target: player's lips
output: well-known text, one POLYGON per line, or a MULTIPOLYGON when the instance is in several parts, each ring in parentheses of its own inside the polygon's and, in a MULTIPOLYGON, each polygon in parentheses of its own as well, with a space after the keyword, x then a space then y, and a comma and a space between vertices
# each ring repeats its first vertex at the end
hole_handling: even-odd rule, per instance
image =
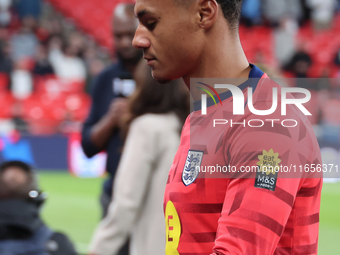
POLYGON ((143 58, 147 60, 147 64, 149 65, 153 63, 152 62, 156 61, 156 58, 149 57, 145 57, 143 58))

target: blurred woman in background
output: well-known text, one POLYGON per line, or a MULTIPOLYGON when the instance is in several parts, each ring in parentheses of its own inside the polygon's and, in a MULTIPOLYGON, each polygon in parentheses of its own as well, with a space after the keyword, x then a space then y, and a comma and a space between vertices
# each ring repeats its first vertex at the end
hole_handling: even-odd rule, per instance
POLYGON ((90 254, 101 255, 115 255, 130 235, 130 255, 159 255, 165 253, 165 223, 163 211, 163 196, 169 169, 179 144, 181 128, 189 112, 189 93, 183 82, 175 81, 165 85, 158 84, 151 76, 149 68, 143 63, 137 69, 135 73, 135 79, 137 83, 137 89, 129 100, 129 107, 125 120, 122 125, 123 135, 126 138, 122 156, 114 183, 113 197, 107 217, 102 220, 96 230, 90 246, 90 254))

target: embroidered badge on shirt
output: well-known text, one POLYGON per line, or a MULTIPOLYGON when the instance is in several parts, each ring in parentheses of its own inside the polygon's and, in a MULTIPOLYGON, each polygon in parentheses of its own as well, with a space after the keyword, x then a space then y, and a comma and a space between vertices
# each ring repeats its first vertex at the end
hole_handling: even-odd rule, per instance
POLYGON ((182 174, 182 179, 183 183, 187 186, 193 183, 196 179, 199 173, 199 171, 201 164, 203 156, 203 151, 201 151, 189 150, 188 153, 186 161, 182 174))
POLYGON ((256 174, 255 185, 255 187, 260 188, 269 189, 267 190, 275 191, 279 168, 279 164, 281 161, 278 156, 280 155, 278 153, 274 153, 273 149, 268 150, 270 151, 263 150, 263 154, 258 156, 259 160, 257 164, 258 166, 258 170, 256 174))

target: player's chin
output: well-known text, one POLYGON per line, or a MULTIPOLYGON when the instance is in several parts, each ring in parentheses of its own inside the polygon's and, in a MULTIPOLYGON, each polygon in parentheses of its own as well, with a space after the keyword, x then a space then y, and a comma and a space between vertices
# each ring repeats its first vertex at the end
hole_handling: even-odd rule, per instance
POLYGON ((155 80, 161 84, 165 84, 170 82, 174 79, 172 79, 166 75, 165 75, 161 73, 157 70, 153 69, 152 71, 152 75, 155 80))

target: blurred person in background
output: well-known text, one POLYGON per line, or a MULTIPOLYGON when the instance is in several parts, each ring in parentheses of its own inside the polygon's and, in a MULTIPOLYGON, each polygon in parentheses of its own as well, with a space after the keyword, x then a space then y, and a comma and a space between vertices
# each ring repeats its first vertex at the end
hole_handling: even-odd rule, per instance
POLYGON ((288 62, 286 66, 284 66, 284 69, 291 72, 296 78, 308 78, 308 73, 310 68, 313 63, 312 59, 310 55, 305 48, 305 44, 301 44, 296 50, 294 54, 288 62))
POLYGON ((33 80, 32 75, 30 71, 31 66, 31 62, 28 58, 24 58, 22 59, 17 61, 14 66, 14 69, 11 74, 11 89, 12 93, 15 98, 20 100, 28 98, 31 94, 33 90, 33 80))
POLYGON ((85 81, 86 77, 86 68, 83 60, 78 57, 78 48, 73 45, 68 41, 63 40, 57 37, 51 39, 49 46, 50 47, 49 52, 49 56, 48 58, 54 70, 56 75, 58 78, 70 81, 77 81, 81 82, 85 81))
POLYGON ((340 67, 340 49, 335 53, 334 60, 334 64, 339 67, 340 67))
POLYGON ((164 254, 165 246, 165 225, 163 213, 163 195, 169 170, 174 156, 178 147, 181 129, 189 112, 189 94, 183 82, 178 80, 168 84, 160 86, 152 77, 145 63, 141 64, 136 73, 137 90, 129 99, 127 117, 123 120, 122 131, 126 139, 121 159, 114 182, 113 196, 107 216, 102 220, 94 234, 90 248, 90 254, 101 255, 116 255, 131 232, 130 249, 130 255, 157 255, 164 254))
POLYGON ((12 0, 0 0, 0 22, 1 26, 8 26, 10 24, 12 15, 11 16, 10 8, 12 4, 12 0))
POLYGON ((21 161, 7 161, 0 165, 0 255, 76 255, 73 245, 64 234, 54 232, 45 225, 40 217, 40 209, 46 197, 39 189, 35 174, 29 165, 21 161))
POLYGON ((323 141, 327 141, 330 144, 336 144, 339 142, 340 138, 340 93, 339 89, 335 87, 332 87, 327 90, 324 90, 319 93, 319 97, 323 96, 324 97, 320 104, 320 126, 322 127, 322 131, 321 135, 323 141))
POLYGON ((27 16, 22 19, 22 24, 18 32, 12 36, 10 40, 11 52, 11 56, 14 62, 15 61, 19 61, 23 58, 27 58, 28 57, 33 59, 39 42, 35 34, 34 35, 34 31, 36 27, 36 20, 31 16, 27 16))
POLYGON ((314 24, 314 28, 317 30, 323 29, 327 29, 331 26, 330 25, 333 20, 335 9, 337 4, 337 0, 306 0, 307 5, 310 7, 312 11, 311 16, 314 24))
MULTIPOLYGON (((83 126, 82 135, 82 146, 85 153, 90 158, 105 149, 108 155, 106 166, 108 177, 103 186, 103 191, 100 199, 103 217, 105 217, 112 197, 112 187, 115 174, 120 158, 122 145, 122 141, 119 135, 119 124, 121 115, 126 109, 126 100, 124 97, 129 95, 134 90, 131 86, 132 79, 132 75, 138 63, 142 57, 142 51, 135 49, 132 45, 132 40, 139 21, 134 17, 134 5, 130 3, 122 3, 117 5, 114 11, 112 21, 112 31, 115 47, 115 51, 118 61, 107 68, 94 80, 92 91, 92 104, 89 115, 83 126), (126 93, 123 95, 124 89, 126 93), (127 84, 126 80, 130 81, 127 84)), ((120 254, 127 254, 127 244, 120 254)))
POLYGON ((12 71, 13 65, 12 61, 9 55, 9 46, 7 41, 0 41, 0 73, 5 73, 8 75, 10 75, 11 71, 12 71))
POLYGON ((83 58, 84 52, 86 48, 85 41, 85 39, 83 35, 77 32, 72 32, 68 39, 70 46, 74 48, 75 52, 75 53, 78 57, 83 58))
POLYGON ((22 18, 29 15, 35 17, 37 20, 40 16, 42 7, 42 1, 40 0, 14 0, 14 5, 20 17, 21 18, 22 18))
POLYGON ((261 22, 261 0, 244 0, 243 3, 241 11, 241 20, 246 26, 250 27, 255 24, 260 24, 261 22))
POLYGON ((62 34, 63 28, 60 20, 57 18, 53 16, 52 17, 48 16, 44 18, 40 21, 41 23, 41 28, 46 31, 48 31, 49 36, 52 38, 55 36, 59 36, 62 34))
POLYGON ((274 39, 275 55, 281 66, 283 66, 287 64, 295 53, 296 47, 296 39, 298 32, 298 25, 296 21, 288 17, 287 17, 280 19, 279 26, 275 29, 274 30, 273 35, 274 39))
POLYGON ((52 75, 54 74, 54 70, 48 58, 48 51, 45 45, 44 44, 40 44, 37 48, 35 56, 35 62, 34 67, 32 71, 34 75, 44 76, 45 75, 52 75))
POLYGON ((114 93, 114 80, 121 77, 127 77, 132 78, 131 74, 134 70, 138 62, 142 56, 142 51, 132 48, 132 39, 135 31, 139 23, 134 16, 132 4, 119 4, 115 10, 113 20, 113 34, 115 42, 116 51, 118 58, 118 62, 111 65, 100 74, 94 81, 92 92, 92 98, 93 102, 91 108, 90 113, 84 124, 82 134, 82 146, 86 155, 90 158, 105 149, 108 153, 107 166, 107 170, 109 177, 104 184, 104 189, 101 198, 101 203, 104 217, 111 199, 113 178, 120 158, 120 150, 122 143, 119 133, 118 123, 121 115, 126 109, 126 99, 119 97, 122 95, 114 93))
POLYGON ((288 17, 293 20, 297 23, 303 16, 303 11, 301 3, 299 0, 263 0, 263 14, 266 19, 274 26, 276 26, 280 23, 282 19, 288 17))
POLYGON ((274 45, 275 55, 280 64, 283 65, 287 63, 295 52, 296 37, 298 30, 299 21, 301 21, 304 15, 302 6, 301 1, 297 0, 263 0, 263 14, 267 21, 273 26, 274 30, 273 36, 274 40, 274 45))

